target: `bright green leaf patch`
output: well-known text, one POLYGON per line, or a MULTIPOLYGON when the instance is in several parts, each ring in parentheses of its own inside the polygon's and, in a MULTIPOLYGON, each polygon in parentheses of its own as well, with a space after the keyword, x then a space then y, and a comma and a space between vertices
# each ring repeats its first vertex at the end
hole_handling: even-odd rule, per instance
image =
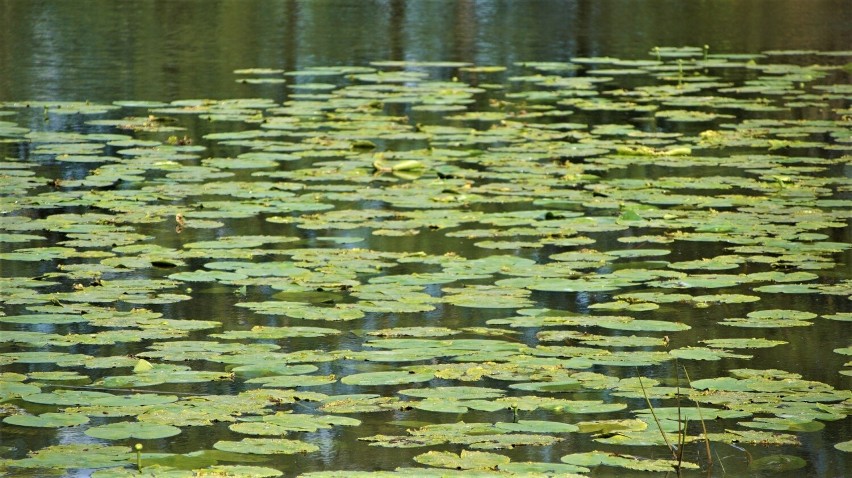
POLYGON ((244 438, 239 441, 218 441, 212 445, 215 449, 229 452, 264 455, 310 453, 320 449, 315 445, 297 440, 260 438, 244 438))
MULTIPOLYGON (((678 465, 677 461, 669 459, 660 459, 644 458, 636 456, 601 452, 597 452, 576 453, 563 456, 560 461, 569 464, 590 467, 594 467, 602 465, 626 469, 636 471, 671 472, 678 465)), ((700 468, 696 464, 684 461, 680 463, 681 468, 694 469, 700 468)))
POLYGON ((125 466, 131 462, 132 455, 130 447, 120 446, 110 446, 88 443, 76 443, 74 444, 54 445, 43 448, 32 453, 26 458, 16 460, 11 464, 15 467, 20 468, 93 469, 125 466))
POLYGON ((494 453, 469 450, 462 450, 458 455, 450 452, 431 451, 414 457, 414 460, 419 463, 435 467, 446 468, 457 470, 492 470, 510 462, 510 458, 506 456, 494 453))
POLYGON ((144 439, 155 439, 164 438, 176 435, 181 432, 180 428, 169 425, 158 424, 142 422, 119 422, 90 428, 84 433, 91 437, 109 440, 120 440, 129 438, 144 439))
POLYGON ((432 379, 433 375, 426 373, 419 373, 403 371, 391 371, 387 372, 372 372, 349 375, 341 379, 342 383, 350 385, 359 385, 363 386, 378 385, 395 385, 424 382, 432 379))
POLYGON ((45 413, 36 416, 30 415, 12 415, 4 418, 2 422, 12 425, 27 427, 54 428, 73 426, 84 424, 88 422, 89 418, 84 415, 67 413, 45 413))
POLYGON ((733 338, 731 339, 709 339, 701 340, 701 342, 706 344, 710 347, 715 348, 769 348, 788 343, 785 341, 775 340, 771 340, 763 338, 743 338, 741 339, 733 338))

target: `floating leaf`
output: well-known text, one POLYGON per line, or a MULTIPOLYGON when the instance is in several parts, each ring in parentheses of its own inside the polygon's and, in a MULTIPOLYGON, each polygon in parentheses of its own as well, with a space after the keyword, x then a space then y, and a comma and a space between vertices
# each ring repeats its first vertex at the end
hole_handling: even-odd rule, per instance
POLYGON ((2 422, 13 425, 28 427, 55 428, 73 426, 84 424, 88 422, 89 418, 83 414, 65 413, 44 413, 36 416, 32 415, 12 415, 4 418, 2 422))
POLYGON ((571 379, 558 381, 548 382, 517 383, 510 385, 510 388, 527 391, 560 392, 565 392, 576 391, 582 389, 582 385, 579 381, 571 379))
POLYGON ((510 462, 510 458, 505 456, 493 453, 466 450, 462 450, 458 455, 450 452, 432 451, 413 457, 419 463, 437 467, 454 469, 459 470, 492 470, 510 462))
POLYGON ((363 386, 374 385, 394 385, 424 382, 431 380, 434 376, 428 373, 419 373, 404 371, 390 371, 386 372, 372 372, 349 375, 341 379, 342 383, 350 385, 359 385, 363 386))
POLYGON ((276 454, 286 454, 309 453, 320 449, 315 445, 296 440, 281 439, 249 438, 245 438, 239 441, 218 441, 212 445, 217 450, 239 453, 267 455, 276 454))
POLYGON ((723 358, 736 358, 747 359, 753 357, 749 355, 736 354, 722 350, 717 348, 715 349, 700 347, 685 347, 683 348, 675 349, 670 351, 670 354, 680 359, 693 360, 719 360, 723 358))
POLYGON ((129 447, 119 446, 110 446, 88 443, 76 443, 72 444, 56 445, 46 447, 31 453, 28 457, 14 461, 14 466, 21 468, 93 469, 124 466, 130 463, 133 456, 129 447))
POLYGON ((511 423, 498 422, 494 425, 498 428, 513 432, 530 433, 569 433, 578 431, 579 427, 575 425, 558 422, 554 422, 535 420, 521 420, 511 423))
POLYGON ((561 458, 562 462, 574 465, 593 467, 601 465, 605 465, 637 471, 671 472, 677 466, 688 469, 697 469, 698 466, 689 462, 679 462, 675 460, 642 458, 635 456, 594 451, 595 452, 575 453, 570 455, 566 455, 561 458))
POLYGON ((759 417, 750 422, 737 422, 741 425, 751 428, 783 431, 806 432, 812 432, 821 430, 825 427, 821 422, 813 421, 806 418, 801 419, 793 418, 763 417, 759 417))
POLYGON ((775 340, 771 340, 763 338, 730 338, 728 339, 709 339, 701 340, 701 342, 706 344, 710 347, 719 348, 769 348, 789 343, 785 341, 775 340))
POLYGON ((439 387, 427 388, 407 389, 398 391, 397 393, 408 396, 439 399, 447 400, 452 399, 460 399, 469 400, 494 398, 502 396, 506 393, 503 390, 491 388, 462 386, 454 387, 439 387))
POLYGON ((142 422, 119 422, 90 428, 84 433, 91 437, 109 440, 120 440, 129 438, 144 439, 156 439, 170 437, 178 434, 182 431, 175 426, 142 422))
POLYGON ((113 398, 114 396, 110 393, 94 391, 70 390, 59 389, 49 393, 40 393, 28 395, 25 398, 28 402, 41 404, 66 406, 83 405, 87 405, 96 400, 113 398))
MULTIPOLYGON (((799 436, 846 417, 852 392, 779 369, 730 369, 722 376, 703 374, 688 387, 667 380, 637 382, 634 367, 656 372, 678 360, 747 360, 746 352, 769 359, 801 350, 814 332, 840 338, 852 285, 848 276, 849 139, 845 52, 777 51, 760 54, 710 54, 708 47, 658 47, 645 59, 598 57, 485 66, 443 61, 378 61, 365 68, 345 65, 286 72, 260 66, 238 70, 237 88, 266 88, 284 82, 279 98, 179 99, 168 103, 124 100, 105 105, 59 101, 0 102, 0 141, 10 153, 0 160, 0 367, 0 398, 9 428, 16 419, 43 423, 60 409, 65 420, 99 419, 90 432, 126 427, 115 421, 253 434, 275 440, 289 433, 321 434, 332 426, 363 426, 350 417, 309 413, 407 415, 392 423, 402 434, 365 437, 373 447, 434 447, 450 467, 470 451, 555 445, 576 427, 592 436, 570 436, 586 452, 590 440, 610 448, 573 457, 588 464, 507 462, 471 470, 399 467, 387 472, 336 471, 330 461, 326 473, 416 476, 586 473, 598 465, 676 472, 669 460, 624 455, 624 446, 664 446, 659 428, 675 443, 684 420, 692 421, 685 443, 700 441, 694 421, 714 420, 708 439, 718 442, 784 446, 794 456, 799 436), (701 404, 701 409, 658 403, 659 423, 637 406, 645 398, 667 402, 680 394, 701 404), (718 333, 719 326, 768 329, 760 338, 718 333), (371 394, 331 395, 309 391, 316 385, 326 391, 372 386, 371 394), (491 418, 483 423, 447 423, 439 413, 491 418), (560 415, 589 413, 599 420, 568 424, 560 415), (316 321, 349 321, 346 327, 310 327, 316 321), (148 393, 102 389, 156 387, 148 393)), ((142 472, 133 471, 133 452, 116 450, 115 476, 186 476, 190 474, 279 475, 281 471, 247 465, 263 455, 189 449, 186 454, 144 453, 142 472)), ((2 461, 9 470, 79 466, 84 474, 108 460, 91 444, 34 460, 43 444, 29 457, 2 461)), ((808 352, 831 373, 852 374, 836 354, 852 353, 845 341, 808 352)), ((757 474, 802 464, 792 457, 755 454, 757 474)), ((262 449, 272 442, 226 442, 226 446, 262 449)), ((49 433, 73 440, 85 429, 49 433)))
POLYGON ((305 387, 326 385, 337 382, 337 378, 333 375, 274 375, 276 376, 249 379, 245 383, 258 383, 265 387, 279 387, 284 388, 305 387))

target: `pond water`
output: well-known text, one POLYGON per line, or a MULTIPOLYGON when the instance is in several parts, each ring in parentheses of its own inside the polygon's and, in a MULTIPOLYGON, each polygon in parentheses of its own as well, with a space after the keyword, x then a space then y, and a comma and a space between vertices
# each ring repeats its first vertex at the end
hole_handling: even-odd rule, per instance
POLYGON ((852 181, 850 9, 844 1, 658 2, 605 1, 389 1, 238 1, 128 2, 0 1, 0 394, 0 476, 298 476, 471 475, 583 476, 672 475, 697 476, 846 476, 852 469, 852 358, 852 181))

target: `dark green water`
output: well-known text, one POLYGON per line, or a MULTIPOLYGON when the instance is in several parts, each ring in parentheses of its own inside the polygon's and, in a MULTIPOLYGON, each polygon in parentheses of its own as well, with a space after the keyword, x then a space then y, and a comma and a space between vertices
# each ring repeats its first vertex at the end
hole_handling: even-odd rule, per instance
MULTIPOLYGON (((298 93, 288 85, 254 85, 237 82, 233 70, 256 67, 302 70, 317 66, 364 65, 380 60, 453 61, 510 67, 509 77, 516 62, 567 61, 580 56, 650 60, 654 46, 709 45, 711 53, 757 53, 769 50, 848 50, 852 44, 852 10, 845 1, 694 1, 508 1, 504 2, 444 1, 221 1, 81 2, 0 0, 0 101, 89 101, 96 103, 130 100, 170 101, 190 99, 267 98, 280 105, 298 93)), ((688 362, 692 379, 727 376, 731 368, 782 369, 845 391, 850 389, 850 376, 838 374, 849 358, 831 350, 850 346, 849 322, 818 319, 809 327, 741 330, 719 325, 720 320, 768 308, 810 311, 818 315, 852 311, 848 295, 774 294, 755 304, 716 305, 706 308, 663 306, 659 312, 643 312, 641 317, 683 322, 693 329, 672 334, 673 346, 697 346, 702 339, 752 336, 789 342, 786 346, 746 351, 755 358, 688 362)), ((221 320, 223 331, 283 323, 336 328, 346 332, 338 336, 277 341, 287 350, 361 350, 364 342, 362 331, 427 324, 458 329, 513 315, 505 310, 457 307, 445 303, 423 314, 372 314, 353 322, 288 321, 235 306, 236 302, 269 300, 276 292, 264 287, 248 287, 245 297, 236 296, 232 285, 193 284, 192 300, 152 308, 171 318, 221 320)), ((545 263, 549 255, 575 249, 555 246, 496 251, 475 246, 476 240, 429 230, 408 238, 371 235, 368 229, 314 231, 267 221, 271 212, 228 221, 221 230, 189 229, 176 236, 172 222, 137 225, 134 230, 169 248, 229 235, 274 235, 299 237, 299 247, 325 247, 318 236, 349 235, 366 238, 355 247, 391 252, 453 253, 468 259, 508 254, 545 263)), ((387 424, 395 420, 434 422, 511 421, 511 414, 471 412, 462 416, 409 410, 355 415, 364 422, 358 427, 338 427, 309 434, 305 440, 320 447, 319 452, 278 458, 259 464, 279 468, 288 476, 319 470, 391 470, 399 466, 415 466, 412 457, 433 448, 403 449, 372 447, 357 439, 377 434, 404 433, 405 427, 387 424)), ((799 434, 802 446, 747 447, 755 457, 781 452, 807 459, 806 469, 766 476, 845 476, 851 467, 848 454, 834 449, 834 444, 852 439, 852 421, 847 417, 827 424, 823 431, 799 434)), ((1 458, 20 458, 27 452, 62 443, 97 442, 77 428, 42 430, 0 425, 1 458)), ((181 454, 209 448, 220 439, 237 439, 224 423, 205 427, 186 427, 179 436, 146 442, 146 450, 181 454)), ((634 165, 601 173, 604 181, 745 174, 739 169, 725 170, 634 165)), ((49 178, 82 179, 92 173, 92 166, 46 160, 19 143, 0 144, 0 156, 38 163, 37 173, 49 178)), ((603 448, 574 433, 560 445, 499 451, 517 461, 557 462, 565 454, 603 448)), ((201 139, 205 133, 249 129, 253 126, 211 123, 189 116, 178 119, 194 142, 208 148, 203 157, 235 155, 245 150, 201 139)), ((589 305, 610 300, 608 293, 532 293, 535 306, 589 314, 589 305)), ((39 112, 0 117, 35 130, 91 132, 88 116, 56 116, 45 126, 39 112)), ((680 241, 667 261, 685 261, 722 255, 730 244, 680 241)), ((34 277, 58 271, 55 262, 0 261, 0 277, 34 277)), ((596 366, 594 372, 626 378, 638 374, 672 381, 676 366, 667 363, 643 368, 596 366)), ((829 255, 835 267, 817 271, 823 284, 849 282, 852 254, 848 250, 829 255)), ((107 346, 79 345, 62 350, 96 356, 130 355, 144 351, 150 342, 107 346)), ((165 387, 169 392, 235 394, 251 387, 241 381, 200 385, 184 384, 165 387)), ((841 178, 828 197, 849 200, 850 166, 847 160, 815 175, 841 178)), ((318 374, 348 375, 383 368, 356 360, 319 365, 318 374)), ((744 476, 750 474, 736 448, 719 446, 730 470, 713 469, 710 476, 744 476)), ((623 123, 628 115, 586 111, 565 119, 593 126, 623 123)), ((691 136, 725 121, 699 126, 648 123, 635 121, 644 132, 682 132, 691 136)), ((781 120, 835 118, 838 114, 803 108, 770 117, 781 120)), ((591 232, 595 250, 621 249, 619 232, 591 232)), ((370 199, 352 202, 332 201, 339 210, 399 209, 370 199)), ((828 241, 849 244, 852 234, 847 218, 846 226, 820 229, 828 241)), ((474 205, 473 211, 487 213, 534 209, 530 204, 493 204, 474 205)), ((440 119, 391 104, 384 114, 413 114, 412 122, 443 124, 440 119)), ((644 403, 586 391, 571 398, 629 402, 631 409, 644 408, 644 403)), ((25 373, 54 370, 50 365, 3 364, 3 372, 25 373)), ((666 458, 664 447, 612 447, 617 451, 666 458)), ((522 418, 579 421, 588 417, 538 411, 522 418)), ((337 383, 317 390, 329 394, 364 393, 362 388, 337 383)), ((416 141, 380 142, 380 148, 406 150, 424 146, 416 141)), ((797 149, 788 156, 839 157, 845 153, 797 149)), ((162 204, 198 209, 199 198, 162 200, 162 204)), ((140 278, 164 278, 174 271, 151 269, 133 273, 140 278)), ((23 214, 42 219, 63 209, 27 209, 23 214)), ((0 300, 5 315, 23 314, 25 307, 0 300)), ((623 470, 598 467, 591 476, 624 476, 623 470)), ((535 345, 535 329, 521 329, 520 342, 535 345)), ((432 74, 447 82, 460 73, 452 67, 432 74)), ((613 87, 636 88, 645 80, 618 79, 613 87)), ((188 362, 194 370, 220 370, 219 364, 188 362)), ((474 384, 505 389, 503 380, 485 379, 474 384)), ((766 272, 762 265, 745 264, 737 273, 766 272)), ((32 414, 56 410, 14 402, 32 414)), ((397 265, 392 273, 420 272, 417 265, 397 265)), ((723 289, 725 293, 751 294, 751 285, 723 289)), ((18 345, 2 343, 0 353, 30 350, 18 345)), ((278 171, 298 170, 310 161, 279 166, 278 171)), ((369 390, 390 397, 400 386, 369 390)), ((67 333, 72 329, 45 325, 43 332, 67 333)), ((849 109, 849 94, 831 105, 849 109)), ((0 242, 0 252, 14 251, 19 245, 0 242)), ((184 270, 199 269, 206 261, 196 258, 184 270)), ((477 108, 498 94, 477 96, 477 108)), ((0 470, 0 475, 18 476, 20 469, 0 470)), ((2 324, 1 331, 33 329, 2 324)), ((237 171, 237 179, 257 180, 248 173, 237 171)), ((803 54, 795 62, 823 61, 803 54)), ((601 211, 590 206, 580 212, 593 216, 601 211)), ((827 62, 849 61, 848 52, 827 62)), ((460 384, 436 379, 431 386, 460 384)), ((660 228, 647 227, 640 233, 657 234, 660 228)), ((441 286, 432 285, 428 292, 438 296, 441 286)), ((51 242, 67 239, 61 234, 51 234, 51 242)), ((72 206, 65 211, 82 213, 86 208, 72 206)), ((737 121, 750 118, 753 113, 738 113, 737 121)), ((205 332, 196 332, 190 338, 204 340, 205 332)), ((112 443, 132 446, 132 439, 112 443)))
POLYGON ((137 2, 85 0, 79 2, 8 0, 0 2, 0 100, 49 99, 104 101, 235 97, 249 93, 230 77, 234 69, 260 66, 292 70, 321 65, 355 65, 377 60, 444 60, 503 65, 518 61, 565 61, 577 56, 606 56, 645 58, 653 46, 709 45, 715 53, 748 53, 777 49, 848 50, 852 13, 844 0, 815 0, 691 1, 665 0, 646 2, 623 0, 585 1, 322 1, 202 0, 137 2))

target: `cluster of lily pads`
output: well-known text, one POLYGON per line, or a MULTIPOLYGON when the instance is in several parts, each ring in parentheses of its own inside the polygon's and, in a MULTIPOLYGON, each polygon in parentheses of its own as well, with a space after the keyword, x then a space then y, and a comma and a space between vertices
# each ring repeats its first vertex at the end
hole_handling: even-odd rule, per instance
MULTIPOLYGON (((263 97, 217 100, 83 102, 21 101, 0 103, 0 405, 4 443, 0 450, 0 475, 96 468, 91 476, 276 476, 294 471, 277 455, 311 456, 327 445, 321 431, 349 429, 364 447, 414 449, 388 469, 306 472, 302 476, 582 476, 600 466, 651 472, 706 470, 721 458, 697 452, 673 457, 667 448, 697 450, 721 445, 736 456, 727 465, 765 472, 808 467, 798 448, 802 434, 820 432, 827 422, 849 420, 852 391, 809 379, 796 371, 742 366, 765 349, 795 347, 795 336, 768 333, 822 322, 839 330, 852 319, 849 220, 852 215, 850 108, 849 52, 776 51, 750 55, 712 55, 702 48, 656 48, 643 61, 601 57, 495 66, 450 62, 382 61, 366 66, 313 67, 295 72, 253 67, 234 72, 252 93, 286 88, 284 104, 263 97), (46 441, 39 449, 25 449, 5 440, 34 428, 76 430, 77 442, 46 441), (216 438, 207 446, 180 454, 165 439, 206 426, 216 438), (723 334, 694 340, 686 333, 710 318, 723 334), (536 446, 560 451, 560 462, 533 459, 536 446), (430 419, 404 428, 391 422, 408 415, 430 419), (707 361, 725 363, 725 375, 701 371, 707 361), (819 310, 782 305, 820 303, 819 310)), ((842 452, 852 451, 852 436, 832 444, 842 452)), ((852 356, 852 343, 832 353, 852 356)), ((852 376, 852 361, 837 373, 852 376)))

